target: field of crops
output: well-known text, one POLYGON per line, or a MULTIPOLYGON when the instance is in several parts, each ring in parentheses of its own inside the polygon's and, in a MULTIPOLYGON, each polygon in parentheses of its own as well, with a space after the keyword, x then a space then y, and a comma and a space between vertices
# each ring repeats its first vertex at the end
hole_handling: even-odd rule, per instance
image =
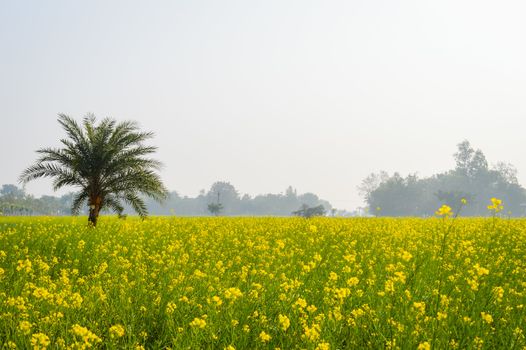
POLYGON ((86 348, 127 349, 352 349, 360 348, 399 349, 485 348, 522 349, 526 346, 524 335, 526 320, 526 221, 501 219, 341 219, 321 218, 308 220, 297 218, 153 218, 143 221, 130 218, 123 220, 105 217, 94 230, 86 227, 85 218, 0 218, 0 338, 3 348, 36 349, 86 348))

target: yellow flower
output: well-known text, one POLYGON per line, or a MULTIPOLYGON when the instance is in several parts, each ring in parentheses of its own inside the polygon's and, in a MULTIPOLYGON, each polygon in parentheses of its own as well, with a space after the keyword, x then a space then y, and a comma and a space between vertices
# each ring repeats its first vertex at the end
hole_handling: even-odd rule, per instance
POLYGON ((95 334, 90 331, 85 327, 83 327, 77 324, 75 324, 74 326, 73 324, 71 331, 75 336, 80 337, 83 343, 86 344, 90 345, 93 343, 97 343, 101 342, 101 339, 95 334))
POLYGON ((168 302, 166 308, 166 313, 170 315, 174 313, 177 307, 177 305, 176 304, 172 302, 168 302))
POLYGON ((220 297, 216 295, 217 296, 214 296, 210 299, 218 306, 222 305, 223 302, 222 301, 220 297))
POLYGON ((500 302, 502 301, 504 294, 504 289, 502 287, 498 286, 493 288, 493 293, 497 301, 500 302))
POLYGON ((311 341, 315 341, 319 338, 320 334, 320 327, 318 324, 314 324, 310 327, 309 328, 306 324, 304 327, 304 335, 307 339, 311 341))
POLYGON ((302 298, 298 298, 295 304, 293 305, 295 305, 302 309, 306 307, 307 305, 307 304, 306 300, 302 298))
POLYGON ((118 324, 110 327, 109 331, 111 339, 112 338, 119 338, 124 336, 125 334, 125 330, 123 326, 119 324, 118 324))
POLYGON ((259 335, 259 337, 260 341, 264 343, 270 341, 270 340, 272 337, 268 334, 266 332, 262 331, 259 335))
POLYGON ((434 213, 438 216, 447 217, 453 215, 453 212, 451 208, 447 205, 443 205, 434 213))
POLYGON ((498 213, 504 209, 504 207, 502 203, 502 200, 495 198, 491 198, 491 205, 488 205, 487 208, 489 210, 495 213, 495 214, 498 213))
POLYGON ((493 318, 490 313, 481 312, 481 316, 484 322, 488 323, 486 324, 491 324, 493 322, 493 318))
POLYGON ((420 343, 417 348, 417 350, 430 350, 431 348, 430 343, 426 341, 427 342, 420 343))
POLYGON ((290 325, 290 321, 288 317, 284 315, 278 314, 279 323, 283 331, 287 331, 290 325))
POLYGON ((405 261, 407 262, 413 258, 412 254, 404 250, 401 255, 401 258, 405 261))
POLYGON ((337 273, 333 272, 330 272, 329 276, 329 280, 332 281, 337 281, 339 277, 337 273))
POLYGON ((324 343, 319 343, 315 349, 316 350, 330 350, 330 344, 326 342, 322 342, 324 343))
POLYGON ((439 320, 439 321, 447 318, 447 313, 437 312, 437 320, 439 320))
POLYGON ((349 287, 352 287, 358 285, 360 280, 356 277, 352 277, 348 279, 347 282, 346 282, 349 287))
POLYGON ((314 305, 309 305, 306 310, 310 313, 313 313, 317 311, 317 307, 314 305))
POLYGON ((477 275, 480 276, 488 275, 489 274, 489 270, 487 268, 481 267, 478 263, 473 266, 473 267, 477 275))
POLYGON ((206 322, 204 319, 196 317, 191 323, 190 321, 190 326, 194 328, 198 328, 202 329, 205 328, 206 324, 206 322))
POLYGON ((240 290, 239 288, 231 287, 233 288, 228 288, 224 293, 226 299, 229 299, 234 300, 243 296, 243 294, 240 290))
POLYGON ((414 301, 413 306, 420 314, 425 314, 425 310, 426 306, 425 302, 415 302, 414 301))
POLYGON ((19 328, 22 332, 23 334, 28 335, 31 331, 32 325, 30 322, 26 321, 21 321, 19 324, 19 328))
POLYGON ((31 345, 33 346, 33 350, 45 350, 50 343, 49 337, 46 335, 42 333, 36 333, 32 335, 31 340, 31 345))
POLYGON ((19 271, 23 271, 27 273, 28 273, 32 271, 32 264, 30 260, 28 259, 24 260, 18 260, 17 265, 18 263, 16 270, 19 271))

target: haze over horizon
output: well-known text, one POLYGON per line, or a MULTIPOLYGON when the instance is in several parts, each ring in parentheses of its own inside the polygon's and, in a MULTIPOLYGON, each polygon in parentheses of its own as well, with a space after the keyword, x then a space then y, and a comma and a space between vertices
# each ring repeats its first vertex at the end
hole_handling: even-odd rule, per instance
MULTIPOLYGON (((370 172, 386 171, 427 176, 453 168, 456 144, 466 139, 483 151, 491 165, 501 160, 517 166, 520 184, 526 184, 526 159, 523 154, 526 113, 526 47, 520 44, 526 31, 526 3, 515 1, 494 2, 486 1, 417 1, 222 1, 186 1, 146 3, 136 1, 75 3, 64 1, 0 2, 0 117, 2 136, 0 140, 0 184, 17 183, 19 174, 36 159, 36 148, 58 145, 64 134, 56 120, 59 112, 80 119, 90 111, 100 118, 108 116, 121 120, 136 120, 143 129, 157 134, 151 143, 160 149, 156 156, 165 166, 161 174, 167 188, 192 197, 218 180, 229 181, 243 194, 283 193, 290 184, 301 192, 314 192, 337 208, 351 210, 363 204, 356 188, 370 172)), ((28 192, 38 195, 52 193, 50 181, 38 180, 27 185, 28 192)))

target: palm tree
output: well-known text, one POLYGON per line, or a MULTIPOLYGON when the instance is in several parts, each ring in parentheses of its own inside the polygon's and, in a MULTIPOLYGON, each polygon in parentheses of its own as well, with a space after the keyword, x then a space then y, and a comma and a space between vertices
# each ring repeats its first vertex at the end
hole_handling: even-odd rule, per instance
POLYGON ((95 227, 101 210, 112 210, 121 216, 124 210, 124 203, 128 204, 144 219, 147 215, 147 208, 141 194, 159 201, 166 198, 167 192, 159 176, 155 171, 160 169, 162 163, 146 157, 156 151, 156 147, 143 145, 143 142, 153 137, 153 133, 139 131, 136 123, 129 121, 118 123, 113 119, 107 118, 97 123, 95 116, 91 115, 86 116, 81 125, 67 115, 60 114, 58 120, 69 138, 61 140, 62 148, 42 148, 37 151, 41 156, 34 165, 26 169, 19 178, 22 183, 45 177, 54 178, 53 185, 54 190, 67 186, 75 186, 81 190, 73 197, 72 213, 77 214, 85 203, 89 206, 89 223, 95 227))

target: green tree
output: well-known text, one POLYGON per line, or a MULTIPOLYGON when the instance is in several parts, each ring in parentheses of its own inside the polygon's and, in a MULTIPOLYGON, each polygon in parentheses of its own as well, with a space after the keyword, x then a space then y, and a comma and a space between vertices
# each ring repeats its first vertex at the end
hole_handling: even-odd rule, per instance
MULTIPOLYGON (((238 191, 235 188, 235 187, 228 182, 218 181, 213 184, 210 189, 206 196, 209 203, 213 203, 215 201, 216 203, 221 205, 220 211, 224 213, 224 215, 231 215, 235 213, 238 209, 240 200, 238 191)), ((212 214, 220 214, 218 212, 212 214)))
POLYGON ((53 186, 54 190, 67 186, 79 187, 79 192, 74 195, 71 212, 75 214, 87 203, 89 207, 89 223, 96 227, 98 217, 101 210, 111 210, 122 216, 124 208, 122 203, 127 203, 143 218, 147 216, 147 208, 141 194, 159 201, 166 199, 167 192, 156 170, 160 169, 162 163, 147 157, 156 151, 156 147, 143 145, 145 141, 153 137, 153 133, 139 131, 136 123, 129 121, 118 123, 114 119, 106 118, 98 123, 94 115, 85 116, 81 125, 68 116, 60 114, 58 120, 69 138, 61 140, 62 148, 43 148, 36 151, 41 155, 34 165, 26 169, 19 178, 23 184, 34 179, 46 177, 54 179, 53 186))
POLYGON ((503 200, 507 211, 516 216, 523 216, 526 200, 526 191, 519 183, 517 177, 517 171, 511 164, 499 163, 490 169, 487 159, 481 150, 473 148, 467 140, 457 144, 457 151, 454 155, 456 164, 454 169, 425 178, 418 178, 414 175, 410 175, 405 178, 396 173, 392 176, 371 175, 365 179, 359 189, 368 205, 370 212, 383 216, 428 216, 433 215, 437 208, 444 204, 448 205, 455 211, 460 208, 462 199, 466 199, 467 204, 462 204, 462 215, 469 216, 481 216, 488 215, 487 205, 490 198, 495 197, 503 200), (375 211, 376 207, 381 207, 381 211, 375 211))
POLYGON ((222 209, 223 209, 223 205, 220 203, 209 203, 207 207, 209 212, 214 215, 218 216, 222 209))
POLYGON ((296 216, 300 216, 306 218, 310 218, 316 216, 323 216, 327 213, 323 205, 319 205, 314 207, 310 207, 306 204, 303 204, 299 209, 291 213, 296 216))
MULTIPOLYGON (((215 203, 209 203, 207 206, 208 211, 212 214, 218 216, 221 211, 222 211, 224 207, 220 200, 221 191, 219 190, 215 191, 215 192, 217 196, 217 202, 215 203)), ((224 184, 222 183, 216 183, 212 187, 213 189, 216 184, 224 184)), ((231 186, 232 188, 234 187, 229 184, 227 185, 231 186)), ((237 196, 237 191, 236 194, 237 196)))

